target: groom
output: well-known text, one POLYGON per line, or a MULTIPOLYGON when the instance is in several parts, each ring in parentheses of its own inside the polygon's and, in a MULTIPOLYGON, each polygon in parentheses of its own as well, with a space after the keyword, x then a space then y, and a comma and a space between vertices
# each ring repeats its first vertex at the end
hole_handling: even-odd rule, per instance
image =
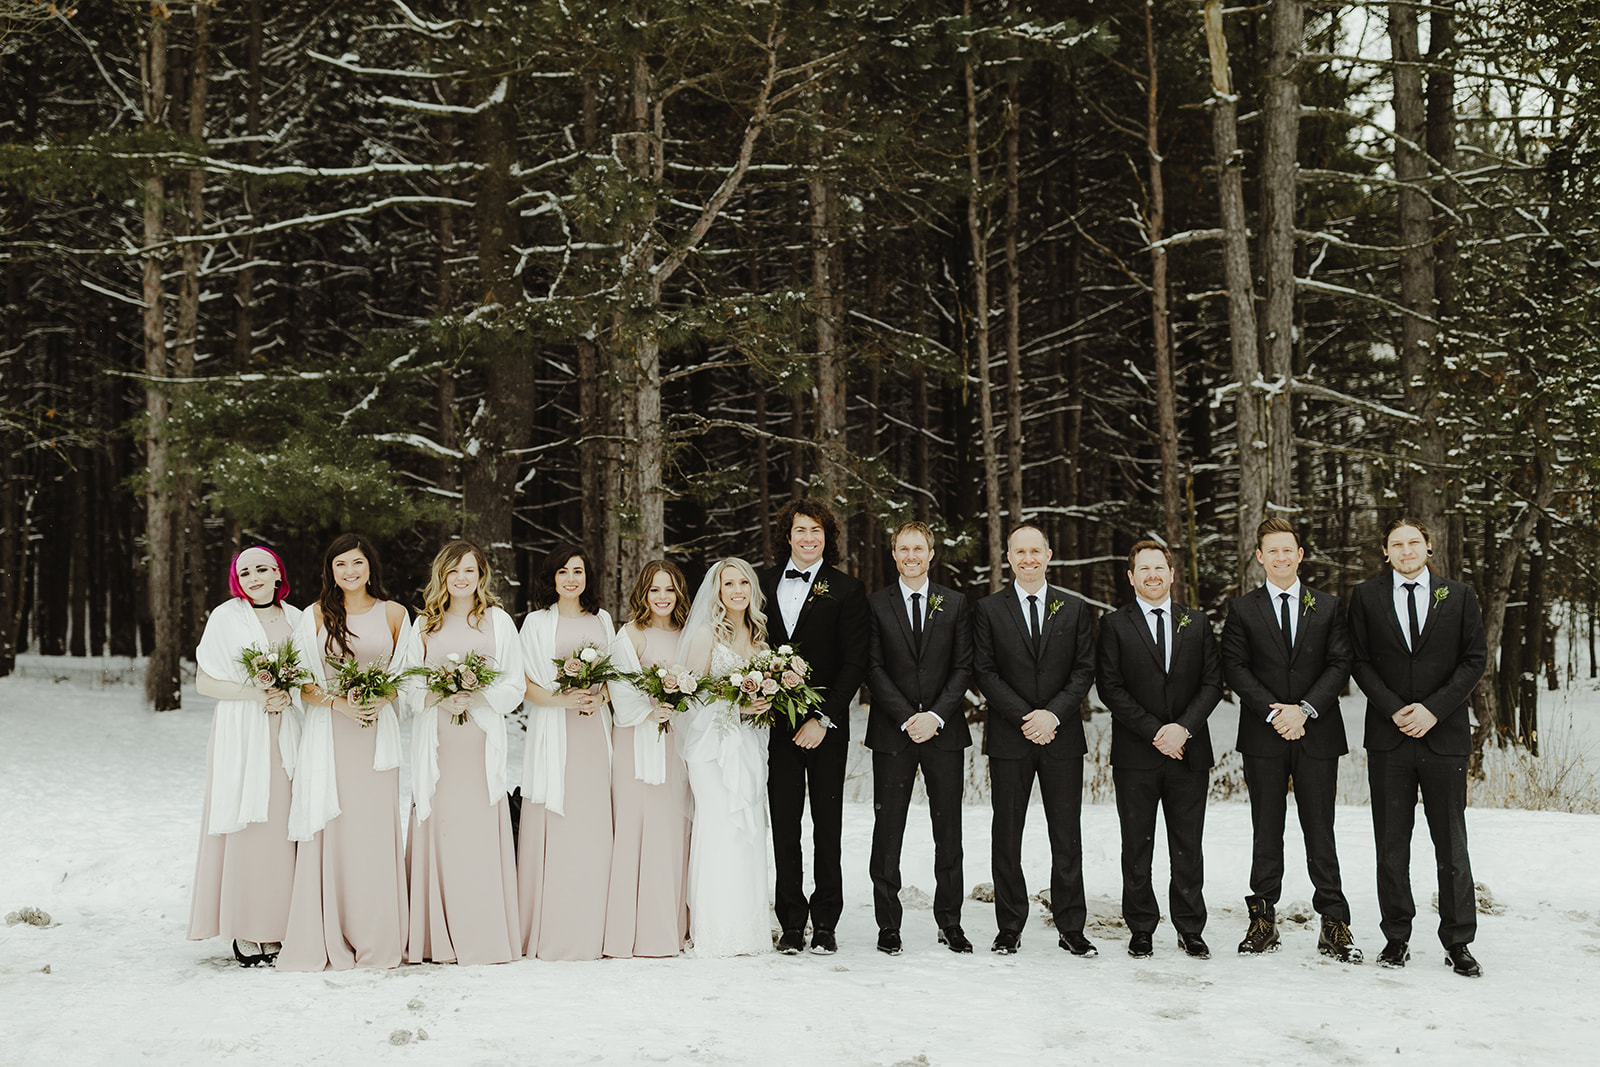
POLYGON ((866 675, 870 630, 868 609, 862 583, 836 567, 839 524, 826 504, 815 500, 790 500, 779 510, 776 527, 786 533, 790 549, 788 562, 760 574, 770 647, 790 643, 811 667, 809 683, 822 692, 824 703, 793 730, 781 719, 770 731, 768 787, 776 870, 775 909, 782 931, 777 950, 790 956, 802 952, 808 914, 813 929, 812 952, 832 955, 837 949, 835 929, 843 908, 841 853, 843 794, 848 754, 850 705, 866 675), (814 892, 808 901, 805 895, 801 820, 808 792, 812 809, 814 892))

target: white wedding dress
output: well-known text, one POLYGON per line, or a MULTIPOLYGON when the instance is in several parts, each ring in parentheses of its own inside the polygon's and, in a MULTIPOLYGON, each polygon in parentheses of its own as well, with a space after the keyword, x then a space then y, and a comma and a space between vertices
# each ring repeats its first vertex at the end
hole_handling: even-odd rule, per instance
MULTIPOLYGON (((694 705, 674 722, 694 801, 687 884, 690 931, 695 956, 705 958, 769 953, 772 949, 771 918, 767 857, 766 780, 767 729, 747 726, 731 702, 720 701, 694 705)), ((710 668, 715 677, 740 669, 744 660, 720 641, 713 646, 710 668)))

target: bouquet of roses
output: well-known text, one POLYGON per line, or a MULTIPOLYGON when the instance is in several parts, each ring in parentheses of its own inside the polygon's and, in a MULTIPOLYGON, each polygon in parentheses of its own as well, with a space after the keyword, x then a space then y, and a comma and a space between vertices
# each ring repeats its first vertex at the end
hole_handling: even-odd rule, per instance
POLYGON ((613 680, 623 680, 626 676, 612 664, 610 656, 591 642, 576 648, 569 657, 555 657, 552 661, 556 667, 556 693, 560 693, 597 686, 613 680))
MULTIPOLYGON (((627 676, 628 683, 671 709, 674 716, 687 711, 692 701, 704 701, 711 696, 711 679, 701 677, 686 667, 676 665, 645 670, 627 676)), ((663 735, 670 730, 670 721, 658 723, 658 732, 663 735)))
MULTIPOLYGON (((455 653, 447 653, 445 663, 433 666, 419 666, 408 669, 403 676, 422 677, 427 690, 447 698, 457 693, 471 693, 487 687, 496 681, 502 672, 491 666, 488 658, 478 651, 469 651, 465 656, 455 653)), ((461 712, 450 715, 453 725, 465 725, 469 714, 461 712)))
POLYGON ((769 712, 747 718, 753 727, 771 727, 781 714, 793 729, 813 709, 820 707, 823 701, 821 693, 806 682, 811 666, 786 643, 777 649, 755 653, 743 671, 737 671, 718 682, 717 695, 739 706, 748 706, 759 696, 771 702, 769 712))
MULTIPOLYGON (((331 661, 331 666, 335 672, 334 691, 354 703, 369 706, 380 706, 394 699, 398 692, 399 676, 389 673, 387 661, 361 667, 354 657, 331 661)), ((362 722, 363 727, 371 726, 376 720, 375 716, 362 722)))
POLYGON ((290 639, 276 645, 271 645, 264 651, 253 645, 245 647, 240 654, 240 661, 255 688, 266 690, 276 689, 292 693, 311 680, 311 673, 300 665, 298 651, 290 639))

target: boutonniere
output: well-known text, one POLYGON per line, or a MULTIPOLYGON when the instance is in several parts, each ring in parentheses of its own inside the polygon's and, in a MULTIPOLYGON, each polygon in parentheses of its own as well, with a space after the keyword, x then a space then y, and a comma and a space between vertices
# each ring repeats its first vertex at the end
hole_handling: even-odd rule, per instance
POLYGON ((829 595, 829 587, 826 581, 817 582, 813 587, 813 591, 814 595, 820 598, 827 598, 829 595))
POLYGON ((1181 633, 1184 628, 1192 622, 1192 617, 1185 612, 1179 615, 1175 631, 1181 633))
POLYGON ((928 600, 928 612, 930 616, 938 612, 942 609, 943 599, 942 595, 935 593, 930 596, 928 600))
POLYGON ((1052 618, 1062 607, 1063 601, 1057 600, 1050 603, 1047 612, 1047 619, 1052 618))
POLYGON ((1316 598, 1308 591, 1302 596, 1302 603, 1303 609, 1306 614, 1314 613, 1317 603, 1316 598))
POLYGON ((1434 607, 1438 608, 1447 597, 1449 593, 1448 587, 1440 586, 1434 590, 1433 595, 1434 607))

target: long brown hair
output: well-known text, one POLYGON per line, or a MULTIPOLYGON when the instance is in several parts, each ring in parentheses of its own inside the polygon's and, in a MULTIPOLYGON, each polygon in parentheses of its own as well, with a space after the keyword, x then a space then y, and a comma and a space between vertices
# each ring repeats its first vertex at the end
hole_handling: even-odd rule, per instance
POLYGON ((473 593, 473 603, 468 615, 468 624, 477 629, 490 608, 500 606, 500 601, 491 590, 492 576, 489 563, 480 549, 472 541, 456 540, 444 545, 433 561, 421 611, 423 634, 437 632, 442 626, 451 598, 446 582, 449 571, 468 555, 473 556, 479 567, 478 581, 473 593))
POLYGON ((328 655, 336 654, 335 642, 339 653, 346 657, 352 655, 348 642, 351 633, 348 627, 343 590, 337 585, 333 575, 333 562, 336 557, 359 548, 369 565, 369 573, 365 588, 368 593, 380 601, 390 599, 382 583, 381 564, 373 545, 364 535, 352 531, 337 536, 326 550, 323 561, 321 590, 318 599, 327 636, 325 650, 328 655))
POLYGON ((671 582, 676 598, 670 617, 673 629, 681 630, 688 620, 690 609, 690 597, 685 576, 677 565, 665 559, 659 559, 645 563, 628 596, 629 621, 635 624, 641 630, 652 625, 654 617, 649 601, 649 591, 658 573, 666 574, 671 582))
POLYGON ((551 550, 542 561, 533 576, 531 598, 533 610, 541 610, 556 604, 560 598, 555 585, 555 574, 573 558, 582 560, 585 576, 585 588, 578 598, 581 610, 598 616, 600 609, 598 590, 599 576, 585 547, 575 542, 562 542, 551 550))

